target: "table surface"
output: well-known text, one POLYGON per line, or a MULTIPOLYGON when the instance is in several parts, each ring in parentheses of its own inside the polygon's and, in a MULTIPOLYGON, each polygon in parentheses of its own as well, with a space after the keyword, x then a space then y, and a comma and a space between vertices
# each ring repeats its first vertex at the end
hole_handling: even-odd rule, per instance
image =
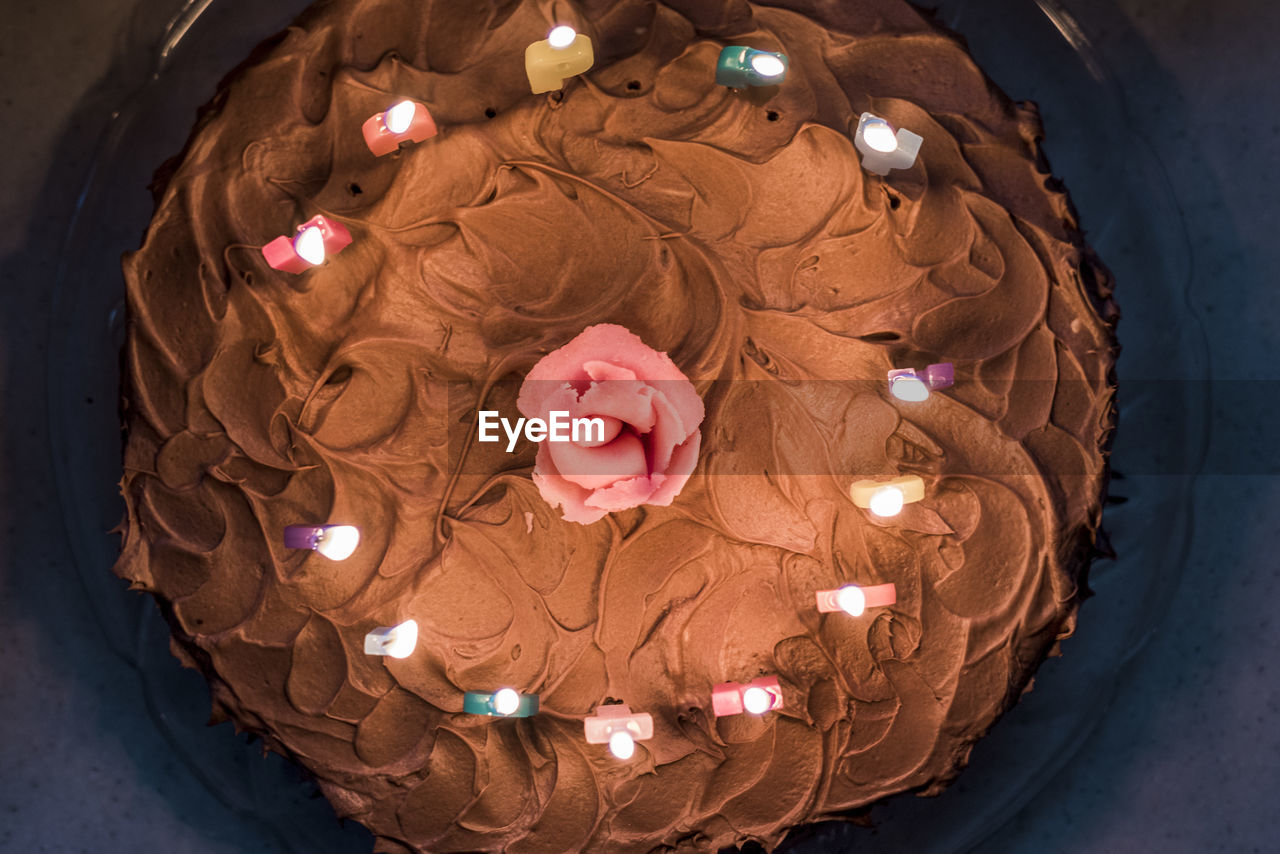
MULTIPOLYGON (((1280 243, 1270 231, 1280 217, 1274 181, 1280 161, 1280 77, 1273 40, 1280 31, 1280 4, 1257 0, 1063 0, 1095 24, 1089 35, 1124 90, 1130 113, 1166 165, 1191 236, 1194 305, 1207 326, 1214 388, 1253 389, 1255 394, 1215 394, 1210 451, 1195 499, 1191 552, 1171 609, 1152 642, 1128 667, 1105 721, 1068 765, 980 851, 1238 852, 1276 850, 1268 807, 1280 780, 1280 619, 1272 618, 1280 571, 1271 537, 1280 535, 1280 455, 1276 454, 1280 302, 1273 297, 1280 243)), ((0 716, 6 731, 0 743, 0 851, 23 852, 277 852, 259 833, 250 834, 175 760, 144 708, 135 673, 106 650, 74 571, 54 486, 47 435, 45 371, 47 320, 60 243, 110 106, 123 102, 132 83, 111 63, 128 31, 158 0, 8 0, 0 40, 0 124, 6 156, 0 160, 0 274, 5 296, 2 376, 0 595, 0 716)))

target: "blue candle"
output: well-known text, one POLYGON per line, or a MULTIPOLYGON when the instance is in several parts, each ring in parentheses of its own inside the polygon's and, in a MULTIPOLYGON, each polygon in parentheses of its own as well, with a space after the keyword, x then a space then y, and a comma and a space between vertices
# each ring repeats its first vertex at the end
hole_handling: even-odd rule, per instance
POLYGON ((786 54, 766 52, 743 46, 729 46, 722 49, 717 63, 716 74, 717 84, 739 89, 751 86, 768 86, 778 84, 785 80, 789 64, 786 54))
POLYGON ((492 693, 478 692, 465 692, 463 712, 471 714, 506 717, 529 717, 539 710, 539 699, 537 695, 527 695, 521 694, 510 688, 502 688, 492 693))

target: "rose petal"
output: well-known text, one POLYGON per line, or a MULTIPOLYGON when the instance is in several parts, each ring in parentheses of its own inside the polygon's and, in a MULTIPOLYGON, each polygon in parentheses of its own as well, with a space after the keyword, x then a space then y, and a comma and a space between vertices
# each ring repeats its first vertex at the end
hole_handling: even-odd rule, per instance
POLYGON ((656 417, 651 400, 654 394, 652 387, 640 381, 618 381, 595 382, 577 401, 582 410, 614 417, 635 428, 637 433, 647 433, 652 429, 656 417))
POLYGON ((609 512, 633 508, 647 502, 654 490, 650 477, 643 476, 617 482, 606 488, 594 490, 584 503, 589 508, 599 508, 604 511, 609 512))
MULTIPOLYGON (((681 414, 685 425, 699 424, 704 416, 703 402, 688 379, 666 354, 652 349, 637 336, 623 327, 613 324, 599 324, 587 328, 568 343, 544 357, 530 370, 526 381, 544 382, 579 383, 590 378, 584 366, 587 361, 602 361, 628 369, 641 379, 664 391, 681 414)), ((522 387, 518 409, 527 416, 522 387)), ((530 411, 538 410, 530 401, 530 411)))
POLYGON ((620 419, 594 412, 590 412, 580 415, 575 413, 574 417, 579 417, 593 419, 598 419, 603 422, 603 432, 597 433, 591 425, 585 429, 581 438, 573 443, 582 448, 592 448, 601 446, 613 441, 621 431, 623 423, 620 419))
POLYGON ((619 480, 649 475, 649 469, 644 443, 632 432, 623 432, 607 445, 594 448, 585 448, 569 443, 547 443, 550 448, 550 455, 560 475, 568 481, 584 488, 593 490, 606 487, 619 480))
POLYGON ((551 381, 529 382, 527 378, 521 386, 517 400, 517 407, 520 413, 527 418, 534 417, 546 417, 546 413, 554 409, 564 409, 578 398, 578 393, 568 381, 551 381))
MULTIPOLYGON (((614 439, 621 430, 624 421, 609 414, 591 409, 580 401, 578 392, 565 384, 544 399, 541 409, 533 413, 522 413, 529 417, 538 417, 549 422, 551 411, 567 411, 570 419, 585 418, 600 418, 604 423, 603 438, 597 440, 585 438, 595 435, 591 429, 585 431, 584 440, 576 443, 582 447, 593 447, 606 444, 614 439)), ((645 391, 646 399, 649 392, 645 391)))
POLYGON ((650 473, 666 472, 670 462, 673 449, 687 438, 689 432, 684 426, 677 410, 663 394, 655 393, 652 399, 652 406, 655 416, 655 425, 648 438, 649 462, 650 473))
MULTIPOLYGON (((570 413, 570 418, 579 408, 579 393, 571 386, 563 385, 544 397, 541 403, 541 408, 531 411, 520 410, 522 415, 529 418, 537 417, 549 422, 551 411, 566 411, 570 413)), ((528 386, 527 381, 520 394, 524 395, 524 388, 528 386)))
POLYGON ((641 379, 632 371, 624 367, 607 361, 597 360, 591 360, 584 363, 583 368, 591 379, 595 381, 615 381, 620 380, 624 381, 641 379))
POLYGON ((559 475, 551 458, 548 444, 544 443, 539 448, 532 478, 541 496, 549 505, 562 507, 564 519, 582 524, 589 524, 603 518, 607 511, 587 507, 586 500, 592 496, 590 491, 569 482, 559 475))
MULTIPOLYGON (((540 495, 552 506, 561 508, 563 520, 583 524, 589 524, 597 521, 607 515, 608 511, 590 507, 579 497, 577 492, 571 491, 581 489, 557 476, 546 476, 535 472, 532 477, 534 484, 538 487, 540 495)), ((591 495, 583 490, 586 495, 591 495)))
POLYGON ((686 436, 701 424, 705 415, 703 401, 690 381, 684 379, 679 381, 661 380, 663 381, 647 380, 648 385, 654 388, 655 394, 665 397, 679 416, 686 436))
MULTIPOLYGON (((689 479, 697 463, 700 445, 701 431, 696 429, 690 437, 673 451, 670 462, 666 469, 665 476, 661 483, 655 483, 654 492, 647 498, 647 503, 660 506, 668 506, 683 488, 689 479)), ((653 479, 657 479, 658 475, 654 475, 653 479)))

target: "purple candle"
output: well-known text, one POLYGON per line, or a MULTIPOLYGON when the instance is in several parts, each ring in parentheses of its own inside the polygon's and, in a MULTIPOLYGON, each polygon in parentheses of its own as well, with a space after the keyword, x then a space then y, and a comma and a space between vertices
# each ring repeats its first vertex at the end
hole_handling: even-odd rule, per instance
POLYGON ((324 525, 287 525, 284 531, 284 543, 287 548, 311 549, 332 560, 339 561, 344 560, 352 554, 360 541, 360 530, 354 526, 337 524, 324 525))

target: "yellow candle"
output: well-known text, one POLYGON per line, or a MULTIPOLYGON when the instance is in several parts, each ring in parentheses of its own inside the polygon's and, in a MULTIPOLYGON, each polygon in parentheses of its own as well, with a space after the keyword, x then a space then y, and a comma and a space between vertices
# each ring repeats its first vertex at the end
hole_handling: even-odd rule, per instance
POLYGON ((897 515, 903 505, 924 499, 925 489, 923 479, 914 475, 906 475, 886 480, 860 480, 853 483, 849 489, 850 497, 856 506, 870 510, 878 516, 884 517, 897 515))
POLYGON ((594 60, 592 44, 589 37, 576 33, 571 27, 559 26, 552 30, 548 38, 531 44, 527 47, 525 55, 526 70, 532 92, 538 94, 561 89, 565 79, 584 73, 592 67, 594 60))

